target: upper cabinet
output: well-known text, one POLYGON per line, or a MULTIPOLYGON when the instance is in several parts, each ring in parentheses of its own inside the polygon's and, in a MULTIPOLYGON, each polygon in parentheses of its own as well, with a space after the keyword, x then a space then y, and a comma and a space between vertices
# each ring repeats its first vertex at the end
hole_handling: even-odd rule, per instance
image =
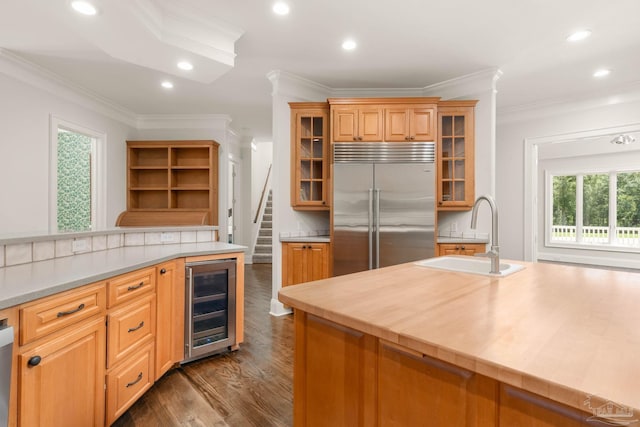
POLYGON ((331 126, 332 142, 398 142, 435 141, 436 135, 436 117, 438 98, 434 97, 419 97, 415 98, 330 98, 331 126))
POLYGON ((398 105, 384 108, 385 125, 384 129, 385 141, 392 142, 435 141, 436 135, 436 105, 425 105, 418 107, 407 105, 398 105))
POLYGON ((475 198, 474 151, 474 112, 476 101, 443 101, 438 104, 438 110, 437 171, 437 197, 439 210, 471 210, 475 198))
POLYGON ((291 206, 297 210, 329 210, 329 189, 328 177, 329 165, 329 109, 327 103, 295 103, 290 103, 291 116, 291 206))
POLYGON ((374 142, 383 140, 383 108, 374 106, 342 105, 331 108, 332 120, 333 142, 374 142))
POLYGON ((169 225, 218 225, 218 143, 214 141, 127 141, 127 163, 128 167, 127 186, 127 211, 121 214, 116 224, 120 226, 169 225))

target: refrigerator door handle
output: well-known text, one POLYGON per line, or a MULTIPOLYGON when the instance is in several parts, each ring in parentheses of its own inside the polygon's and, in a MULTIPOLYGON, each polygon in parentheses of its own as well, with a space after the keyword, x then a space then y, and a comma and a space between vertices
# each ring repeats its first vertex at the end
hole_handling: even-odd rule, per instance
POLYGON ((375 235, 376 249, 375 247, 376 259, 375 268, 380 268, 380 194, 381 190, 376 188, 375 193, 375 235))
POLYGON ((368 254, 369 270, 373 269, 373 202, 374 204, 373 197, 373 190, 371 187, 369 190, 368 217, 368 254))

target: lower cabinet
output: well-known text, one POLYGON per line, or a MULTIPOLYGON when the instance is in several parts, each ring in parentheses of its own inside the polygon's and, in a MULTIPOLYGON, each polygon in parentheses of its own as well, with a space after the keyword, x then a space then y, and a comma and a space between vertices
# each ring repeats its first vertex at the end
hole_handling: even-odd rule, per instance
POLYGON ((400 346, 380 340, 378 348, 378 405, 378 420, 380 426, 477 426, 495 425, 496 421, 494 396, 496 383, 488 378, 464 369, 424 355, 400 346))
POLYGON ((486 244, 477 244, 453 243, 451 244, 438 244, 438 256, 453 255, 473 255, 477 253, 486 253, 486 244))
POLYGON ((414 350, 332 322, 295 309, 294 402, 294 423, 295 427, 310 426, 385 426, 403 427, 407 426, 486 427, 570 427, 607 425, 593 420, 590 414, 500 382, 494 379, 423 354, 414 350))
POLYGON ((111 424, 119 417, 143 394, 154 384, 154 378, 155 374, 154 365, 154 345, 151 341, 129 357, 126 362, 107 372, 106 379, 107 394, 106 399, 107 414, 106 421, 107 425, 111 424))
POLYGON ((375 390, 367 380, 374 375, 376 352, 376 339, 363 333, 331 323, 317 317, 296 311, 294 320, 296 325, 296 349, 294 365, 294 426, 371 426, 376 424, 372 411, 375 400, 375 390))
POLYGON ((55 336, 43 338, 41 344, 36 343, 27 350, 20 350, 18 357, 18 422, 20 426, 104 426, 105 395, 104 380, 105 350, 105 317, 101 316, 66 328, 55 336))
POLYGON ((157 380, 164 374, 177 362, 184 358, 184 321, 185 293, 184 289, 185 277, 184 259, 170 261, 156 266, 156 273, 157 282, 156 291, 156 328, 155 351, 155 379, 157 380))
POLYGON ((283 286, 287 286, 327 278, 329 277, 329 243, 289 243, 282 243, 282 255, 283 261, 282 268, 283 286))

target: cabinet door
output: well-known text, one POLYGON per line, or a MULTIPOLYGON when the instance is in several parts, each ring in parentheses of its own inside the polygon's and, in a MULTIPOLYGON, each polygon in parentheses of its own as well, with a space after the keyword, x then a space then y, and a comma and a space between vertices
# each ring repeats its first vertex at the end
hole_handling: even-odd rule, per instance
POLYGON ((438 252, 439 256, 454 255, 458 255, 459 253, 459 245, 455 244, 438 244, 438 248, 439 250, 438 252))
POLYGON ((486 251, 486 245, 484 244, 461 244, 460 247, 460 254, 463 255, 473 256, 477 253, 485 253, 486 251))
POLYGON ((104 382, 105 352, 105 318, 100 318, 70 327, 68 333, 60 335, 53 339, 43 338, 44 343, 18 355, 19 377, 19 420, 21 426, 104 426, 105 388, 104 382))
POLYGON ((383 140, 384 117, 382 108, 372 107, 363 107, 359 109, 358 116, 358 131, 357 129, 358 140, 362 142, 378 142, 383 140))
POLYGON ((156 267, 157 284, 156 289, 156 327, 155 366, 155 379, 158 379, 176 363, 182 360, 184 355, 184 282, 184 261, 180 259, 167 262, 156 267))
POLYGON ((483 377, 466 370, 381 340, 378 349, 378 421, 380 426, 444 426, 448 427, 459 426, 495 426, 495 382, 489 378, 483 377))
POLYGON ((307 268, 305 281, 311 281, 323 279, 329 277, 328 244, 324 243, 307 244, 307 268))
POLYGON ((436 137, 436 125, 435 108, 415 108, 410 110, 409 116, 410 118, 410 133, 409 137, 411 141, 435 141, 436 137))
POLYGON ((307 260, 306 252, 307 244, 305 243, 283 243, 283 268, 282 272, 283 278, 283 286, 296 285, 294 284, 304 283, 306 278, 307 260))
POLYGON ((371 386, 375 376, 376 354, 376 338, 296 310, 294 319, 296 338, 294 372, 294 425, 299 427, 310 426, 375 426, 375 389, 371 386))
POLYGON ((473 107, 439 107, 438 112, 439 135, 438 154, 438 185, 437 189, 438 205, 439 210, 470 210, 474 201, 475 180, 474 173, 474 122, 473 107))
POLYGON ((307 109, 300 110, 292 103, 291 151, 292 155, 291 174, 291 204, 294 209, 303 210, 328 210, 328 178, 329 162, 328 119, 327 108, 307 109))
POLYGON ((332 128, 333 142, 351 142, 358 141, 358 112, 357 108, 351 108, 337 107, 332 110, 332 128))
MULTIPOLYGON (((500 388, 499 425, 506 427, 512 426, 533 427, 571 427, 617 425, 626 425, 613 420, 609 423, 605 416, 598 420, 593 419, 587 420, 592 414, 588 414, 542 397, 501 383, 500 388)), ((617 421, 623 421, 622 417, 617 421)))
POLYGON ((385 141, 392 142, 402 142, 410 140, 409 110, 400 106, 399 108, 385 108, 384 112, 385 120, 385 125, 384 129, 385 135, 385 141))

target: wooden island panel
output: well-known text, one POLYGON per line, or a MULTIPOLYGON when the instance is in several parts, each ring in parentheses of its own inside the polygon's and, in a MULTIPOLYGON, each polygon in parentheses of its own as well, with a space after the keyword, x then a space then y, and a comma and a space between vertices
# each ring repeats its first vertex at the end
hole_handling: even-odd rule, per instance
MULTIPOLYGON (((444 271, 423 267, 410 263, 332 278, 280 289, 279 300, 293 308, 297 317, 312 315, 344 328, 370 336, 378 342, 376 376, 370 377, 364 390, 376 388, 376 425, 401 425, 428 410, 430 395, 447 395, 448 404, 439 403, 437 408, 458 408, 460 413, 447 419, 453 425, 469 412, 475 415, 465 419, 465 425, 550 426, 599 425, 592 413, 606 403, 639 415, 640 399, 634 379, 640 371, 636 356, 640 350, 640 330, 631 326, 640 322, 640 275, 636 273, 522 262, 526 269, 504 278, 444 271), (424 365, 433 360, 444 366, 453 365, 460 380, 447 383, 436 379, 442 372, 424 365), (405 396, 412 396, 417 402, 407 402, 389 388, 395 378, 399 378, 397 387, 406 387, 405 396), (421 381, 413 382, 413 376, 428 376, 445 389, 436 392, 421 381), (385 398, 394 398, 407 406, 402 410, 385 406, 385 398), (392 346, 400 346, 405 354, 390 356, 392 346), (471 379, 477 377, 483 391, 479 395, 471 379), (590 396, 597 396, 598 404, 586 404, 590 396), (388 367, 397 370, 384 379, 388 367), (490 417, 490 413, 497 414, 494 423, 490 417), (480 401, 474 395, 484 396, 480 401)), ((294 403, 298 411, 299 383, 305 384, 306 389, 322 386, 325 376, 317 374, 311 382, 299 378, 308 374, 299 363, 298 352, 304 349, 296 343, 294 403)), ((296 341, 309 340, 304 329, 305 322, 296 322, 296 341)), ((338 357, 348 357, 344 351, 338 351, 338 357)), ((324 353, 335 351, 325 346, 324 353)), ((308 400, 305 415, 310 413, 308 400)))

